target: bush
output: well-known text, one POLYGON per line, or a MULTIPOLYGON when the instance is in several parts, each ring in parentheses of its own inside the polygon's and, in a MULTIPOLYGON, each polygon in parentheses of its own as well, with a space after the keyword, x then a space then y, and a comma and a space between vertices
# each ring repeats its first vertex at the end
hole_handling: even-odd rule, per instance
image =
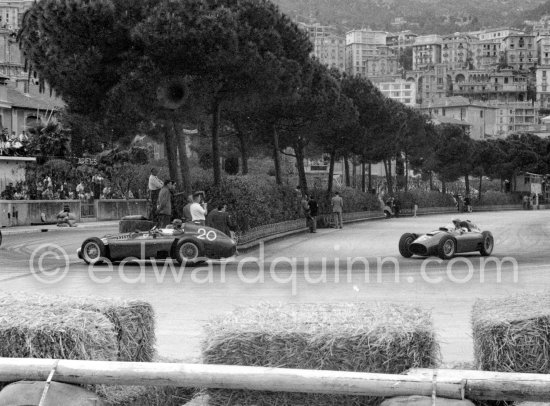
MULTIPOLYGON (((237 227, 237 231, 243 232, 258 226, 297 219, 303 217, 300 208, 301 194, 292 187, 287 185, 276 185, 274 180, 258 179, 252 176, 229 176, 223 178, 221 187, 214 187, 209 178, 199 180, 194 183, 193 190, 204 190, 209 202, 209 211, 223 202, 228 205, 228 210, 234 217, 237 227)), ((376 197, 351 188, 343 188, 338 190, 344 200, 344 211, 351 212, 380 209, 376 197)), ((320 208, 320 214, 330 212, 330 203, 326 198, 326 189, 311 189, 310 193, 317 198, 320 208)), ((178 205, 184 205, 185 196, 178 194, 178 205)))
POLYGON ((474 205, 487 205, 504 205, 521 204, 521 197, 518 195, 496 191, 488 191, 482 194, 481 201, 477 199, 474 201, 474 205))
POLYGON ((406 192, 398 192, 398 197, 401 203, 401 209, 409 209, 413 208, 414 204, 417 204, 419 208, 434 207, 455 207, 455 202, 450 194, 446 194, 435 191, 426 191, 418 189, 413 189, 406 192))

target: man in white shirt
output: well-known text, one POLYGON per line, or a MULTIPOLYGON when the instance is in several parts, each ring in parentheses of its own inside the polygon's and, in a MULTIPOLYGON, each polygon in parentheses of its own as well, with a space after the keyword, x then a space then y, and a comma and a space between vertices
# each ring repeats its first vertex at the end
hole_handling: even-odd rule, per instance
POLYGON ((164 184, 157 176, 158 172, 157 168, 151 168, 151 171, 148 183, 148 188, 152 206, 151 211, 151 220, 156 221, 157 213, 157 209, 158 199, 160 191, 164 184))
POLYGON ((207 204, 203 200, 203 196, 200 192, 193 193, 193 202, 191 205, 190 209, 192 220, 193 222, 201 225, 205 225, 206 216, 207 212, 207 204))

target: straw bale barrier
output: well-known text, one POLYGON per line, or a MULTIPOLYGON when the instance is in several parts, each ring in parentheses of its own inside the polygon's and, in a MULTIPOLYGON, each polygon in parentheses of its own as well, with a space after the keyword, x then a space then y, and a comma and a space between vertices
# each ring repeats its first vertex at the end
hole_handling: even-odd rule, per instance
POLYGON ((118 350, 114 360, 134 362, 149 362, 153 360, 155 355, 155 318, 153 308, 149 303, 137 300, 127 301, 97 297, 78 298, 74 297, 48 296, 36 294, 16 294, 0 293, 0 313, 4 313, 1 309, 5 306, 15 306, 22 311, 35 311, 33 309, 46 309, 53 313, 66 309, 72 309, 92 313, 100 314, 110 321, 115 331, 118 350))
MULTIPOLYGON (((100 396, 103 401, 110 406, 180 406, 185 404, 191 400, 195 395, 197 389, 191 388, 185 388, 168 386, 164 387, 125 386, 124 386, 95 385, 92 389, 100 396)), ((153 362, 174 363, 181 363, 185 361, 162 357, 157 356, 153 362)))
POLYGON ((472 325, 474 345, 474 355, 476 368, 490 371, 532 373, 550 373, 550 292, 522 294, 504 298, 490 299, 478 299, 475 303, 472 310, 472 325))
MULTIPOLYGON (((435 367, 440 359, 439 348, 429 312, 410 306, 358 304, 316 305, 312 304, 290 305, 276 305, 264 304, 254 307, 236 309, 232 314, 219 317, 206 326, 206 338, 203 343, 203 363, 235 365, 385 373, 401 373, 412 367, 435 367)), ((223 390, 207 390, 211 405, 368 405, 377 404, 381 399, 362 397, 223 390)))

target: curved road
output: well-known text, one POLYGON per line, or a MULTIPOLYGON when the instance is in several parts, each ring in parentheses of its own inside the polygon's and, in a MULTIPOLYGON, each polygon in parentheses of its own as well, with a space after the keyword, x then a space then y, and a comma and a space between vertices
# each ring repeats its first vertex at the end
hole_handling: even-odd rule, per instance
POLYGON ((190 361, 198 360, 203 325, 212 317, 232 310, 235 306, 256 304, 262 301, 304 303, 358 301, 412 304, 432 311, 445 362, 467 362, 473 359, 470 319, 471 308, 476 298, 499 297, 525 291, 535 291, 550 287, 549 243, 550 233, 550 211, 516 211, 496 213, 474 213, 464 216, 495 234, 495 249, 490 259, 474 255, 448 262, 399 257, 397 247, 399 236, 405 232, 426 232, 449 223, 453 215, 444 215, 365 222, 349 225, 342 230, 321 230, 316 234, 302 234, 277 242, 224 262, 209 263, 201 267, 181 269, 171 262, 154 265, 141 262, 112 267, 105 266, 89 268, 76 257, 75 252, 84 238, 118 231, 114 229, 61 229, 44 233, 5 236, 0 251, 0 289, 6 291, 23 291, 76 296, 93 295, 147 300, 154 306, 158 318, 157 335, 159 351, 162 355, 190 361))

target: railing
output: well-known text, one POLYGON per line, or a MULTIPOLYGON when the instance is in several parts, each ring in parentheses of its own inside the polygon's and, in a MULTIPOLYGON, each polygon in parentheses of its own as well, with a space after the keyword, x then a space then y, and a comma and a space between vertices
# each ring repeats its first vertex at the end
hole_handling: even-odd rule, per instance
POLYGON ((85 219, 94 218, 96 217, 95 203, 85 203, 83 202, 80 204, 81 218, 85 219))
POLYGON ((92 361, 14 358, 0 358, 0 382, 11 382, 24 380, 37 381, 51 380, 65 383, 87 385, 97 384, 143 386, 164 386, 284 392, 387 397, 404 396, 434 396, 452 399, 462 399, 541 402, 550 400, 550 375, 493 372, 485 371, 421 369, 409 371, 404 375, 357 372, 219 365, 160 363, 92 361))

